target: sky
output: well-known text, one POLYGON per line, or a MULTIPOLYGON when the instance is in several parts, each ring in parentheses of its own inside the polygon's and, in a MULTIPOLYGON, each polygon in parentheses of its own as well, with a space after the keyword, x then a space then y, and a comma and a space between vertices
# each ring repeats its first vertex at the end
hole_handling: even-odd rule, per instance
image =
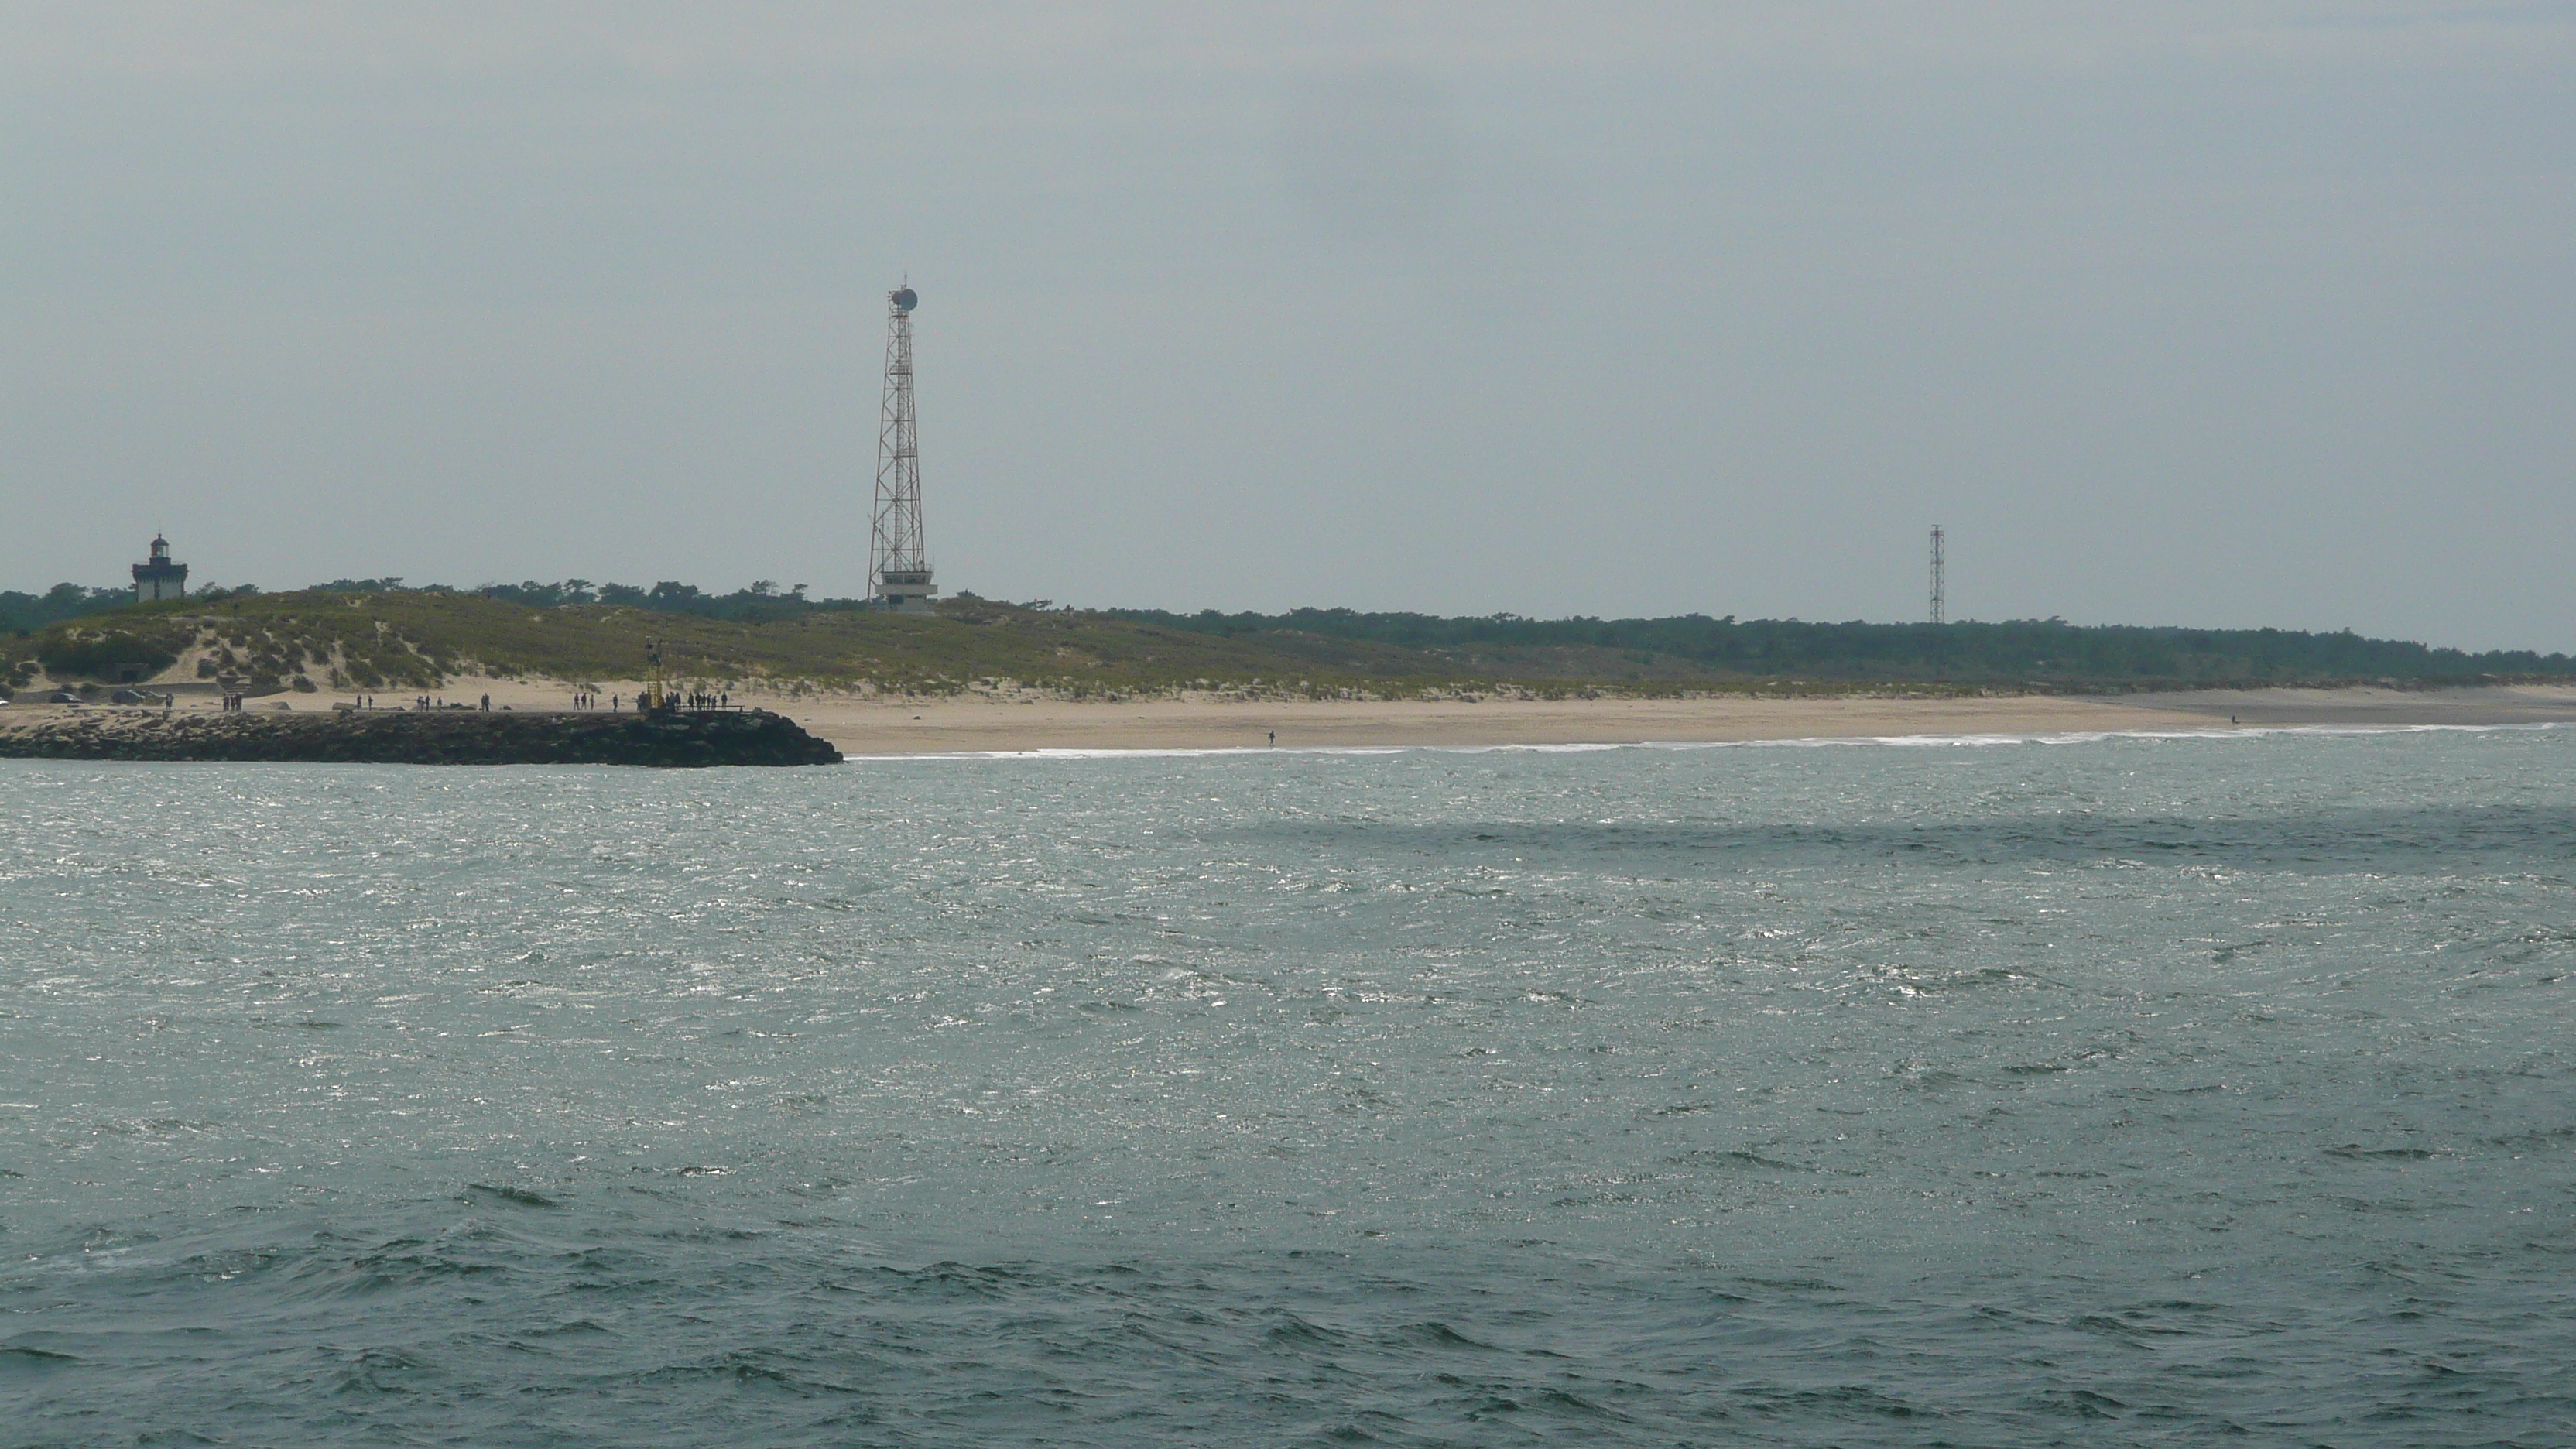
POLYGON ((0 3, 0 588, 120 582, 159 529, 199 583, 289 587, 341 577, 807 583, 823 597, 864 592, 889 288, 913 284, 926 533, 943 590, 1101 606, 1910 620, 1925 615, 1927 528, 1947 528, 1951 617, 2338 629, 2479 648, 2576 647, 2576 3, 1951 3, 989 4, 0 3))

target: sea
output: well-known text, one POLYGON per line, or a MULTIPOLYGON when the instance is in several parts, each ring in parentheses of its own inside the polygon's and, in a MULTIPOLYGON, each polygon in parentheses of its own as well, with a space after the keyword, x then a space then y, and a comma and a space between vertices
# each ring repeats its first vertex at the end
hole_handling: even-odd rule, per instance
POLYGON ((0 763, 0 1443, 29 1446, 2552 1445, 2576 1443, 2576 729, 2520 728, 2088 735, 1690 747, 1087 754, 888 759, 773 771, 0 763))

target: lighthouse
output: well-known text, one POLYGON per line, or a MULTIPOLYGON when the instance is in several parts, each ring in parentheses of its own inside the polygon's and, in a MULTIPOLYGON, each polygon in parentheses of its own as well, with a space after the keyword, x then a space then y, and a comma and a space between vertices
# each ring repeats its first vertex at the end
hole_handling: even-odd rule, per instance
POLYGON ((184 597, 188 567, 171 559, 170 546, 165 537, 157 536, 151 541, 149 561, 132 565, 135 599, 138 604, 184 597))

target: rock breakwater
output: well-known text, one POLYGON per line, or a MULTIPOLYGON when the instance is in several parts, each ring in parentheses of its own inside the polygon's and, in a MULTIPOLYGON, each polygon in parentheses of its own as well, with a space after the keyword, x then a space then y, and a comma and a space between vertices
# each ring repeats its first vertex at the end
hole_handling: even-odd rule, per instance
POLYGON ((192 713, 52 711, 0 725, 0 757, 88 760, 455 764, 605 764, 656 767, 836 764, 841 753, 783 716, 765 711, 717 711, 652 714, 575 712, 345 711, 326 714, 192 713))

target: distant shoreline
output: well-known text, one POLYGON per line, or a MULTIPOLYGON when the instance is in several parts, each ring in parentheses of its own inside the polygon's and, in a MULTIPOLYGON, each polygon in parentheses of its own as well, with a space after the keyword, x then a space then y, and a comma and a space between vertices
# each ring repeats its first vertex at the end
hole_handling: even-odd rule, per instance
MULTIPOLYGON (((2213 690, 2101 696, 2021 695, 1970 698, 1882 695, 1511 698, 1369 701, 1194 697, 1105 700, 968 695, 915 697, 736 691, 732 701, 775 712, 852 756, 1137 750, 1610 745, 2208 730, 2285 727, 2576 724, 2576 685, 2441 689, 2389 688, 2213 690)), ((495 709, 554 711, 566 706, 571 686, 545 681, 468 678, 450 681, 445 699, 492 697, 495 709)), ((114 718, 159 711, 22 704, 0 711, 0 736, 81 714, 114 718)), ((326 693, 252 701, 257 712, 285 703, 301 717, 330 711, 339 697, 326 693)), ((631 702, 635 684, 607 682, 600 694, 631 702)), ((180 718, 206 713, 182 702, 180 718)))
POLYGON ((1631 620, 1463 618, 1308 609, 1273 615, 1058 609, 957 595, 929 614, 901 614, 768 592, 716 597, 674 583, 651 591, 535 584, 462 590, 390 588, 385 580, 346 581, 288 594, 225 592, 89 611, 16 633, 0 627, 0 680, 42 691, 47 680, 163 688, 187 685, 306 698, 363 689, 388 699, 471 692, 461 681, 483 678, 597 682, 603 694, 656 659, 686 689, 747 692, 763 685, 808 699, 816 689, 903 698, 1172 699, 1376 701, 1622 698, 2157 696, 2174 690, 2292 686, 2576 686, 2576 657, 2525 650, 2468 651, 2338 632, 2069 625, 2055 619, 1943 625, 1683 617, 1631 620))
MULTIPOLYGON (((913 697, 736 690, 732 702, 777 712, 847 755, 868 756, 1079 750, 1179 750, 1620 744, 2209 730, 2243 727, 2576 724, 2576 687, 2506 686, 2466 689, 2271 689, 2100 696, 2016 695, 1958 698, 1842 694, 1808 697, 1744 697, 1383 700, 1379 701, 1146 697, 1114 701, 977 695, 913 697)), ((492 697, 495 709, 556 710, 568 704, 570 686, 544 681, 457 679, 443 691, 447 699, 492 697)), ((75 714, 111 716, 146 712, 24 704, 0 711, 0 733, 75 714)), ((252 702, 255 711, 286 702, 297 715, 328 712, 338 697, 327 693, 252 702)), ((631 702, 634 684, 605 681, 599 693, 631 702)))

